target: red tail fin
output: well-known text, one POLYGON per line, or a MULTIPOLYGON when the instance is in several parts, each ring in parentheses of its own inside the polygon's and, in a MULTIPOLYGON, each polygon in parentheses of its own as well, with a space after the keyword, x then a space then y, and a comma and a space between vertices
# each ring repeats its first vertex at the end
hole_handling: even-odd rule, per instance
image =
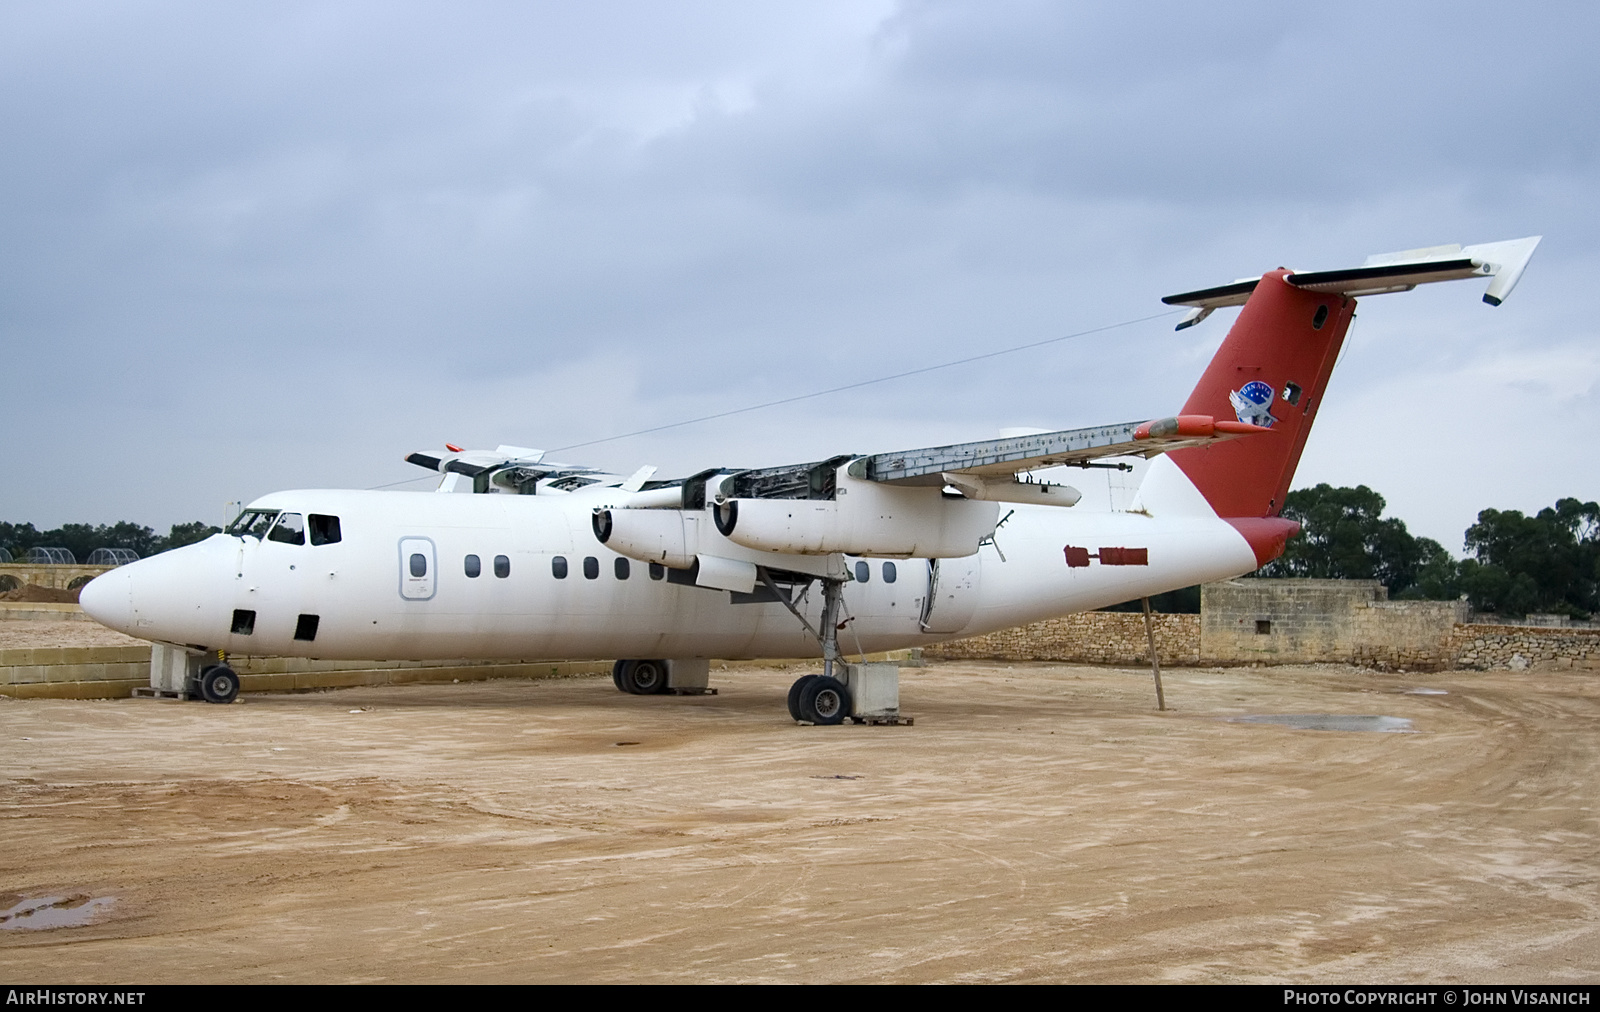
POLYGON ((1169 455, 1222 518, 1276 516, 1281 509, 1326 386, 1354 312, 1355 300, 1338 294, 1322 294, 1295 287, 1282 279, 1291 272, 1279 269, 1264 275, 1249 297, 1229 333, 1182 410, 1182 414, 1202 414, 1271 426, 1272 432, 1208 446, 1173 451, 1169 455))

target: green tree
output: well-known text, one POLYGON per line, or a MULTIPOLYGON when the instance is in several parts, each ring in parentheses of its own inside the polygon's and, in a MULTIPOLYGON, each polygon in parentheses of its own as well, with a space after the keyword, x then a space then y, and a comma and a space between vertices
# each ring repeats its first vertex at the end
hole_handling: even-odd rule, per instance
POLYGON ((189 523, 173 525, 168 536, 163 539, 157 539, 160 543, 155 551, 164 551, 196 543, 220 532, 222 528, 197 521, 189 523))
POLYGON ((1294 490, 1286 496, 1282 516, 1302 524, 1300 533, 1289 541, 1283 555, 1258 571, 1262 576, 1350 579, 1374 579, 1383 583, 1396 596, 1415 586, 1425 571, 1436 577, 1450 556, 1435 540, 1411 536, 1402 520, 1381 517, 1386 504, 1382 496, 1365 485, 1335 488, 1325 483, 1309 489, 1294 490))
POLYGON ((1478 610, 1504 613, 1555 612, 1580 617, 1600 610, 1600 504, 1565 497, 1531 517, 1514 510, 1484 509, 1465 534, 1465 546, 1473 557, 1460 563, 1457 583, 1478 610))
POLYGON ((15 524, 0 521, 0 547, 5 548, 14 560, 22 560, 29 549, 40 543, 39 533, 31 523, 15 524))
POLYGON ((15 524, 0 521, 0 544, 17 560, 24 559, 29 549, 38 546, 64 547, 70 550, 79 562, 85 562, 97 548, 129 548, 144 557, 200 541, 221 530, 217 527, 200 521, 172 525, 169 535, 159 536, 149 527, 125 521, 110 525, 66 524, 51 530, 39 531, 31 523, 15 524))

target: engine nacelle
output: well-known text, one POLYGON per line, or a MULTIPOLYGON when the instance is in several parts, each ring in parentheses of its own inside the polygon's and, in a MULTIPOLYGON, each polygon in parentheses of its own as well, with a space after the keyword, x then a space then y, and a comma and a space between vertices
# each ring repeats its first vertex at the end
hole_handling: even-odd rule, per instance
POLYGON ((976 554, 980 543, 993 534, 999 516, 999 504, 945 496, 939 487, 897 487, 851 478, 840 469, 836 500, 731 498, 711 508, 718 531, 729 540, 754 550, 799 555, 824 555, 834 553, 880 557, 958 558, 976 554))
POLYGON ((673 569, 686 569, 693 565, 699 550, 698 525, 701 518, 699 514, 670 509, 596 509, 591 520, 596 539, 618 553, 640 561, 657 563, 673 569))

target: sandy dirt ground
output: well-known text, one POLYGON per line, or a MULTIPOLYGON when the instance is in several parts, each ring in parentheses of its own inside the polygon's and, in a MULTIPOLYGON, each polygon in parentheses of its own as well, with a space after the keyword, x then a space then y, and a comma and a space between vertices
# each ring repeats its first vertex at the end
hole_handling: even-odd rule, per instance
POLYGON ((1331 667, 1167 671, 1169 714, 1155 714, 1148 672, 1066 666, 948 663, 903 673, 903 704, 915 727, 797 727, 786 718, 783 697, 794 671, 714 671, 718 697, 624 697, 604 678, 362 688, 313 694, 251 696, 230 707, 156 701, 0 700, 0 911, 0 975, 37 982, 317 981, 544 982, 583 981, 1600 982, 1600 680, 1571 672, 1383 674, 1331 667), (1377 714, 1412 720, 1415 733, 1333 732, 1228 721, 1239 714, 1377 714), (16 912, 44 905, 84 921, 83 926, 27 931, 16 912))
POLYGON ((137 639, 93 622, 79 621, 17 620, 0 619, 0 649, 55 647, 115 647, 148 645, 148 641, 137 639))

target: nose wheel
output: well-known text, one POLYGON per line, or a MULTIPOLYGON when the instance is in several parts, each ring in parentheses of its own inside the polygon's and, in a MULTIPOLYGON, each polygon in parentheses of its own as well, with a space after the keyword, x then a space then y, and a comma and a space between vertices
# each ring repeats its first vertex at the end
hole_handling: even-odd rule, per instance
POLYGON ((200 694, 208 703, 226 704, 234 701, 239 691, 239 680, 237 674, 228 666, 219 664, 211 666, 203 670, 199 679, 200 694))

